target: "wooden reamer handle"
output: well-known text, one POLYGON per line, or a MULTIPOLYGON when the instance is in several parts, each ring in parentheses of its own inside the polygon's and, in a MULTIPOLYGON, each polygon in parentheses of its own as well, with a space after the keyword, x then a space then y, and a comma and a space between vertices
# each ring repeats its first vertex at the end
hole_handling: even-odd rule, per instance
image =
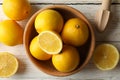
POLYGON ((102 0, 102 9, 105 10, 110 10, 110 7, 112 0, 102 0))

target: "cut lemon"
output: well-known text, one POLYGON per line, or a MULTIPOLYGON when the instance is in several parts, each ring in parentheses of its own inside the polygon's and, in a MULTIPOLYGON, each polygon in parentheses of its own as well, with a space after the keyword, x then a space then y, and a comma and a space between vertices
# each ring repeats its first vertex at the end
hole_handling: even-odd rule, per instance
POLYGON ((62 41, 60 35, 55 32, 51 31, 44 31, 42 32, 38 35, 40 48, 45 52, 49 54, 56 54, 60 53, 60 52, 62 49, 62 41))
POLYGON ((98 68, 101 70, 110 70, 115 68, 119 61, 119 53, 117 49, 114 45, 110 44, 100 44, 102 45, 98 45, 95 50, 93 57, 93 60, 95 64, 97 67, 98 68))
POLYGON ((7 52, 0 52, 0 77, 9 77, 15 74, 18 68, 18 62, 16 58, 16 57, 11 54, 7 52))

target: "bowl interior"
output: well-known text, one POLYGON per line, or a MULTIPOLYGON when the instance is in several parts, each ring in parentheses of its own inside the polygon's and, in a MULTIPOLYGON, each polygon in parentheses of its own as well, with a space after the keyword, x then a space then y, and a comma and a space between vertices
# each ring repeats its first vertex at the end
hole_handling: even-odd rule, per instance
POLYGON ((65 76, 75 73, 79 71, 87 64, 91 57, 94 49, 95 42, 94 33, 91 25, 83 14, 75 9, 68 6, 62 5, 54 5, 52 6, 46 7, 41 9, 38 11, 31 17, 26 26, 24 34, 24 45, 28 56, 33 63, 34 64, 42 71, 48 74, 56 76, 65 76), (45 61, 40 61, 32 57, 29 50, 29 45, 31 41, 33 38, 34 37, 38 34, 35 29, 34 26, 34 21, 38 13, 39 13, 44 10, 46 9, 53 9, 57 11, 63 16, 64 20, 64 22, 69 19, 72 18, 76 17, 80 18, 85 21, 88 25, 89 30, 90 34, 89 33, 89 38, 86 44, 78 48, 80 52, 80 56, 81 60, 79 65, 74 71, 66 73, 63 73, 56 70, 53 66, 51 62, 51 60, 45 61))

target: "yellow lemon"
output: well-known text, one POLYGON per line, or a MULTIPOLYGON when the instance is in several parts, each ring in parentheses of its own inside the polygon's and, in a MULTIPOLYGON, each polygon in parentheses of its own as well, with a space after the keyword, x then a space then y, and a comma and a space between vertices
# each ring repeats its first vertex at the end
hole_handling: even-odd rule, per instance
POLYGON ((0 52, 0 77, 10 77, 16 73, 18 69, 18 61, 15 56, 10 53, 6 52, 0 52))
POLYGON ((30 51, 32 56, 39 60, 46 60, 50 59, 52 55, 50 55, 46 53, 42 50, 41 49, 39 46, 38 37, 39 36, 37 36, 33 38, 30 44, 30 51))
POLYGON ((0 23, 0 42, 5 44, 9 46, 13 46, 18 44, 22 44, 23 40, 23 28, 16 22, 12 20, 5 20, 1 22, 0 23))
POLYGON ((80 57, 79 53, 76 48, 71 46, 65 45, 63 47, 63 51, 62 49, 61 53, 57 54, 54 54, 52 57, 52 62, 54 66, 58 71, 63 72, 68 72, 72 71, 78 67, 76 66, 78 66, 80 61, 80 57))
POLYGON ((39 13, 36 18, 35 21, 35 28, 39 34, 41 31, 49 30, 52 30, 58 32, 60 32, 62 30, 63 24, 63 19, 60 13, 59 12, 54 10, 48 9, 49 10, 45 10, 39 13))
POLYGON ((7 16, 13 20, 22 20, 28 17, 29 14, 31 9, 30 2, 29 4, 28 0, 3 0, 3 5, 2 6, 3 10, 6 15, 7 16))
POLYGON ((60 35, 55 32, 51 31, 44 31, 42 32, 38 35, 39 39, 39 44, 41 49, 45 52, 49 54, 58 54, 62 49, 62 41, 60 35))
POLYGON ((80 46, 84 44, 85 44, 85 43, 87 40, 89 36, 89 30, 87 24, 82 20, 78 18, 72 18, 68 20, 65 24, 63 28, 62 34, 61 35, 64 43, 69 44, 75 46, 80 46))
POLYGON ((98 45, 95 50, 93 57, 93 60, 95 64, 97 67, 98 68, 101 70, 110 70, 115 68, 119 61, 119 53, 117 49, 114 45, 110 44, 100 44, 102 45, 98 45))

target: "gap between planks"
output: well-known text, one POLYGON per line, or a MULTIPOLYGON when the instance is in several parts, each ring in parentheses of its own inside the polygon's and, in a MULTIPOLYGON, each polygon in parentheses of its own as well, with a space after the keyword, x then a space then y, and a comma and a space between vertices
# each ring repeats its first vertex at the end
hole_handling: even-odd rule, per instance
MULTIPOLYGON (((101 3, 31 3, 31 5, 101 5, 101 3)), ((112 3, 112 5, 120 5, 120 3, 112 3)), ((1 3, 0 3, 1 6, 3 4, 1 3)))

